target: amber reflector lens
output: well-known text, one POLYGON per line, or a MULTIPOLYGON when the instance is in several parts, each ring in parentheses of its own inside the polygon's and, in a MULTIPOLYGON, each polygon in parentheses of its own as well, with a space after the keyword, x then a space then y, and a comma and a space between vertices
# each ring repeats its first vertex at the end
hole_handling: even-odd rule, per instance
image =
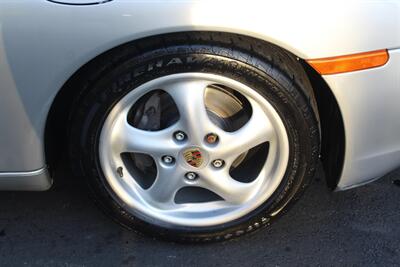
POLYGON ((317 59, 307 60, 308 63, 319 73, 323 75, 331 74, 335 74, 354 71, 359 70, 367 69, 381 66, 387 63, 389 56, 387 50, 376 50, 378 51, 367 52, 349 55, 317 59))

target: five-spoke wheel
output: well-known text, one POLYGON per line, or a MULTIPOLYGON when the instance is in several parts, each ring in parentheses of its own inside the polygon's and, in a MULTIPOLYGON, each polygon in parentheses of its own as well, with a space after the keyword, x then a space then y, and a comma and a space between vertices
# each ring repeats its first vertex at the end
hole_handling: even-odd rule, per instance
POLYGON ((287 164, 289 152, 287 134, 281 119, 273 107, 263 97, 247 86, 231 79, 214 74, 187 73, 170 75, 153 80, 140 86, 120 100, 111 111, 104 125, 100 140, 100 160, 108 181, 115 192, 130 207, 158 220, 186 226, 206 226, 219 224, 236 219, 253 210, 271 196, 283 178, 287 164), (131 158, 137 154, 149 156, 143 158, 152 160, 156 175, 147 188, 142 186, 138 181, 151 178, 148 173, 136 171, 138 165, 143 165, 139 160, 124 160, 125 154, 131 154, 131 158), (147 106, 138 120, 155 121, 152 117, 157 117, 158 125, 166 125, 150 129, 138 128, 128 119, 136 105, 147 106), (175 118, 165 118, 162 106, 176 106, 175 118), (246 180, 248 173, 234 175, 237 168, 246 169, 257 168, 251 180, 246 180), (196 199, 195 190, 183 190, 186 188, 200 188, 198 195, 207 190, 211 198, 196 199), (222 127, 226 122, 228 114, 236 128, 222 127), (185 201, 176 201, 177 193, 183 195, 178 198, 185 201), (232 102, 238 106, 231 110, 232 102), (124 176, 119 173, 122 167, 124 176), (172 123, 164 122, 169 119, 172 123), (255 149, 255 153, 248 153, 255 149))

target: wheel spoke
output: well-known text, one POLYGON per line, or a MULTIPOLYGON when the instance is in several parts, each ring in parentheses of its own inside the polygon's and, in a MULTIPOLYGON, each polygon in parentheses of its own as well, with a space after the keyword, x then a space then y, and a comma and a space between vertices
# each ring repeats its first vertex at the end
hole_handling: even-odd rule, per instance
POLYGON ((239 182, 233 179, 229 174, 227 170, 220 171, 204 170, 201 175, 199 181, 199 185, 217 194, 224 199, 224 200, 233 204, 239 204, 243 203, 247 200, 256 192, 257 182, 249 183, 245 183, 239 182))
POLYGON ((204 95, 208 82, 196 80, 185 80, 185 81, 168 85, 164 88, 170 94, 178 108, 180 116, 179 124, 187 131, 193 142, 198 143, 202 141, 206 133, 211 132, 217 127, 212 123, 207 114, 204 99, 204 95))
POLYGON ((221 142, 220 147, 222 148, 218 151, 216 151, 219 157, 224 158, 228 163, 233 161, 241 154, 247 151, 256 146, 268 141, 274 141, 275 135, 274 128, 270 121, 260 106, 256 104, 251 99, 252 108, 253 112, 251 117, 247 123, 242 127, 236 131, 231 133, 225 132, 220 134, 221 142))
POLYGON ((177 191, 184 186, 182 179, 183 173, 179 172, 174 166, 169 167, 165 167, 158 164, 158 173, 156 178, 152 186, 148 189, 146 191, 151 200, 165 206, 166 204, 170 208, 175 205, 174 199, 177 191))
POLYGON ((119 131, 114 131, 111 137, 112 147, 114 151, 118 153, 129 152, 144 153, 156 157, 168 154, 174 156, 178 153, 179 147, 173 140, 173 134, 175 130, 175 125, 159 131, 148 131, 139 129, 132 126, 123 118, 120 118, 116 123, 115 129, 119 131))

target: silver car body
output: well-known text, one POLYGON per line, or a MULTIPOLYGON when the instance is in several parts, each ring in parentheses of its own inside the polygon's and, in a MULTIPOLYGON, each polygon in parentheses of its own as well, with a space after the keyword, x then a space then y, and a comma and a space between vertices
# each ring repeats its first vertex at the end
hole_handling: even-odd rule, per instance
POLYGON ((388 48, 390 58, 387 64, 378 68, 333 75, 323 76, 338 103, 345 127, 345 142, 344 163, 337 189, 341 190, 365 183, 381 176, 400 165, 400 1, 294 1, 175 1, 121 0, 105 1, 65 0, 68 4, 55 3, 45 0, 1 0, 0 8, 0 190, 44 190, 50 187, 51 179, 47 171, 44 143, 46 120, 55 97, 67 80, 81 67, 95 57, 114 47, 141 38, 166 33, 186 31, 211 31, 230 32, 250 36, 273 43, 286 49, 302 59, 323 58, 388 48))

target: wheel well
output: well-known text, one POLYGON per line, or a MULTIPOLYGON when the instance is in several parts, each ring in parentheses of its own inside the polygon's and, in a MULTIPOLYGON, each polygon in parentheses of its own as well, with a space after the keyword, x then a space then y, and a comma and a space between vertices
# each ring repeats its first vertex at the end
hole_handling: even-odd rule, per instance
MULTIPOLYGON (((130 42, 111 49, 93 59, 84 65, 71 76, 59 91, 51 106, 46 124, 45 137, 45 150, 46 160, 50 167, 54 167, 58 160, 66 158, 62 157, 68 154, 67 143, 59 140, 68 140, 68 127, 71 115, 80 98, 85 92, 85 88, 100 75, 125 58, 129 58, 154 47, 167 44, 185 44, 189 38, 199 44, 213 42, 222 42, 245 50, 249 50, 264 56, 262 52, 268 48, 277 53, 286 53, 291 60, 296 60, 296 56, 286 50, 268 42, 251 37, 229 33, 215 32, 180 32, 148 37, 130 42), (117 48, 119 57, 115 58, 117 48)), ((314 99, 310 101, 317 116, 320 122, 322 141, 321 154, 328 185, 333 189, 336 185, 342 169, 344 154, 344 130, 342 117, 337 103, 329 87, 321 77, 305 61, 299 60, 305 71, 311 83, 313 91, 311 94, 314 99)))
POLYGON ((332 189, 336 188, 339 178, 340 178, 344 162, 345 144, 345 135, 343 119, 340 110, 339 106, 330 88, 321 76, 309 65, 304 61, 302 61, 303 66, 311 83, 313 89, 317 104, 320 121, 321 133, 321 161, 322 161, 325 174, 325 178, 328 186, 332 189))

